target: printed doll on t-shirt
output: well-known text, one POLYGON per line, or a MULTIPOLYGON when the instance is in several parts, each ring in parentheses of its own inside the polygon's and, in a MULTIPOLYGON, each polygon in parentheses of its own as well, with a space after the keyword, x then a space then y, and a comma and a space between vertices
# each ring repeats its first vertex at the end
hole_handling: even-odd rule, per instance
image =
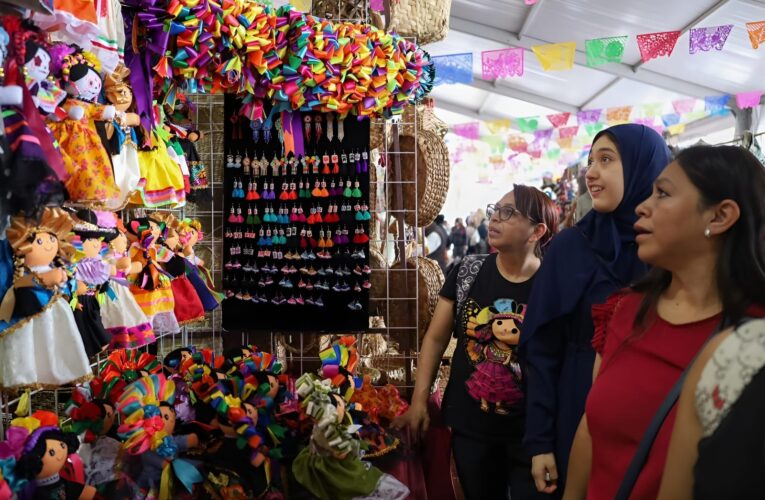
POLYGON ((466 382, 469 395, 479 402, 481 411, 490 412, 490 404, 494 404, 494 412, 500 415, 510 414, 509 408, 523 401, 523 393, 521 387, 522 374, 515 349, 519 341, 521 324, 527 307, 510 299, 499 299, 490 307, 482 309, 473 301, 466 303, 465 314, 467 321, 466 333, 468 338, 466 345, 468 356, 475 366, 475 370, 466 382))

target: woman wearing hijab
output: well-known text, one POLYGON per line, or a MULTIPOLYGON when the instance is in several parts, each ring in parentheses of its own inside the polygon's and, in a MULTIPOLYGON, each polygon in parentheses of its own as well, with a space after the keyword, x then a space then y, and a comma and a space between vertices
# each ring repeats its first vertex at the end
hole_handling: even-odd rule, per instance
POLYGON ((527 425, 524 443, 527 451, 532 457, 532 473, 538 490, 547 493, 562 492, 569 453, 591 384, 595 354, 591 344, 594 331, 591 306, 603 303, 611 294, 635 282, 646 273, 648 267, 638 259, 633 226, 637 219, 635 208, 651 194, 653 182, 670 160, 670 153, 664 141, 653 129, 641 125, 627 124, 612 127, 601 132, 594 139, 588 160, 587 185, 593 201, 593 210, 575 226, 561 232, 552 242, 534 283, 520 341, 521 354, 527 365, 527 425))

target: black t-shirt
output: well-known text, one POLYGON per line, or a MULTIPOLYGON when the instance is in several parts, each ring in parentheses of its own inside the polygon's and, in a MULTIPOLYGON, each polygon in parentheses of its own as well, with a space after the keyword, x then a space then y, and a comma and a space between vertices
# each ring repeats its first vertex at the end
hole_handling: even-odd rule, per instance
MULTIPOLYGON (((496 254, 488 255, 469 293, 460 318, 456 318, 455 325, 458 344, 452 360, 450 377, 442 405, 446 424, 457 431, 481 439, 522 439, 525 426, 525 378, 515 351, 533 282, 533 278, 521 283, 511 282, 502 277, 497 267, 496 254)), ((459 265, 448 276, 439 295, 456 302, 459 265)))

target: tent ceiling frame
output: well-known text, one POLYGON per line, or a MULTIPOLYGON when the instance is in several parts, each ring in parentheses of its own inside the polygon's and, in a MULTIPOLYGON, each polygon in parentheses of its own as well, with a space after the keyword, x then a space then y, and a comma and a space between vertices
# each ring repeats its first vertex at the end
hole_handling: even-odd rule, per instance
MULTIPOLYGON (((471 18, 493 15, 491 7, 467 3, 463 0, 453 0, 450 22, 450 29, 513 47, 520 47, 530 50, 532 46, 555 43, 522 34, 524 29, 528 29, 539 6, 539 1, 529 12, 519 33, 515 33, 471 20, 471 18)), ((699 84, 624 63, 614 63, 596 67, 589 67, 586 63, 586 54, 578 49, 575 54, 575 65, 661 88, 673 92, 698 98, 725 93, 721 90, 704 86, 699 84)), ((551 101, 549 98, 503 85, 478 79, 471 85, 488 91, 487 86, 495 85, 497 89, 507 90, 506 94, 497 90, 491 90, 498 94, 519 98, 509 94, 519 92, 539 100, 551 101)), ((580 105, 558 102, 566 107, 559 107, 548 104, 541 104, 536 100, 522 99, 561 111, 580 110, 605 90, 605 87, 616 84, 613 80, 580 105)), ((710 16, 730 0, 722 0, 693 20, 694 25, 710 16)), ((685 29, 690 29, 693 25, 689 24, 685 29)))

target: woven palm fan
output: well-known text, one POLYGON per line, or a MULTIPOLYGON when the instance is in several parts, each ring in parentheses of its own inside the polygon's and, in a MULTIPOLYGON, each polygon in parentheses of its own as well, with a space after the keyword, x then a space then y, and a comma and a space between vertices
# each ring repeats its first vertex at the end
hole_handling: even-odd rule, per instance
MULTIPOLYGON (((450 167, 449 160, 449 154, 446 144, 435 132, 424 130, 419 133, 415 143, 415 137, 406 134, 400 138, 401 181, 417 181, 402 184, 403 202, 398 199, 398 187, 395 183, 387 185, 390 191, 392 210, 398 210, 402 208, 406 210, 405 220, 410 226, 425 227, 432 223, 443 208, 449 186, 450 167)), ((394 162, 389 162, 390 169, 394 162)), ((391 178, 396 178, 391 171, 391 178)))
POLYGON ((387 31, 394 31, 405 37, 416 37, 416 42, 420 45, 431 43, 444 39, 448 32, 451 0, 386 0, 385 4, 386 10, 386 16, 390 21, 387 27, 387 31))

